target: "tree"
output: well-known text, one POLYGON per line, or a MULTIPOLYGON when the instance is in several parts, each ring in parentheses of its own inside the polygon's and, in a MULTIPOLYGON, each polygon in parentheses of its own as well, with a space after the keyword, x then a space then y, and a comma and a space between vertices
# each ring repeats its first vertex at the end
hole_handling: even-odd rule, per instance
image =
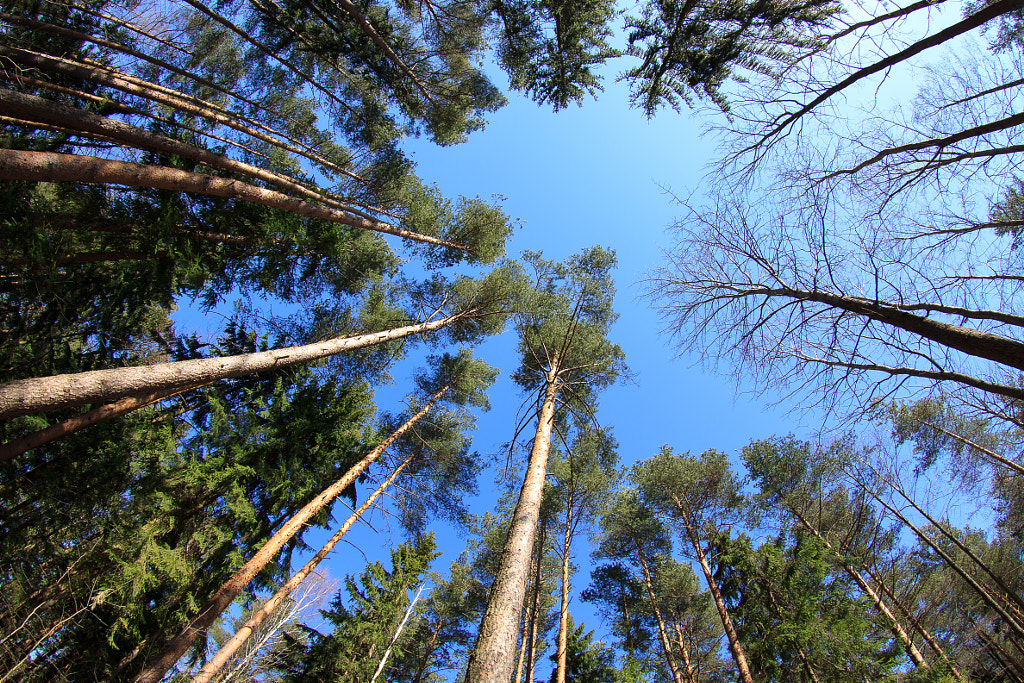
POLYGON ((317 681, 342 679, 362 683, 371 682, 384 654, 403 634, 397 633, 399 625, 409 606, 410 600, 408 592, 420 585, 432 562, 438 555, 433 534, 428 534, 412 542, 404 543, 391 551, 391 569, 386 569, 379 561, 372 564, 357 578, 349 576, 345 582, 348 606, 340 591, 323 615, 333 626, 331 633, 311 632, 312 640, 308 648, 293 640, 291 653, 285 667, 285 681, 317 681))
POLYGON ((570 615, 568 634, 563 656, 561 648, 552 658, 557 667, 552 673, 552 681, 563 680, 572 683, 616 683, 618 673, 614 667, 614 652, 599 641, 593 641, 594 631, 584 633, 586 626, 581 623, 578 627, 573 623, 570 615))
POLYGON ((578 529, 591 523, 612 485, 617 460, 616 443, 606 432, 587 430, 579 433, 566 458, 552 462, 551 469, 556 478, 553 495, 563 502, 564 530, 561 554, 561 594, 556 658, 556 670, 553 676, 554 683, 564 683, 568 665, 567 661, 570 624, 569 606, 571 566, 571 546, 578 529))
POLYGON ((741 500, 739 479, 730 471, 727 455, 712 450, 706 451, 698 457, 676 454, 666 445, 656 456, 635 466, 632 476, 639 486, 643 501, 675 523, 681 532, 687 545, 700 566, 718 611, 741 680, 748 683, 753 681, 744 651, 712 570, 712 542, 721 528, 739 520, 741 500))
POLYGON ((586 599, 603 601, 622 615, 619 627, 629 658, 647 649, 653 631, 661 648, 661 665, 667 669, 673 681, 680 683, 690 675, 689 669, 684 670, 686 657, 673 649, 669 621, 666 617, 662 597, 658 592, 657 578, 659 567, 671 557, 672 540, 664 524, 654 516, 652 509, 642 504, 636 489, 626 489, 618 492, 602 512, 598 547, 594 553, 594 558, 611 560, 612 564, 602 565, 595 573, 600 585, 613 587, 613 591, 601 598, 591 590, 585 595, 586 599), (644 623, 642 617, 649 616, 651 624, 644 623), (640 570, 638 577, 631 568, 637 566, 640 570))
POLYGON ((798 532, 791 537, 784 533, 754 549, 749 538, 742 534, 734 538, 724 531, 716 541, 716 573, 749 658, 752 671, 758 681, 834 680, 851 675, 872 680, 883 678, 891 672, 893 661, 886 647, 887 639, 879 633, 856 592, 854 583, 837 573, 832 554, 821 540, 806 532, 798 532))
POLYGON ((444 400, 457 404, 480 403, 483 389, 492 382, 496 373, 490 367, 475 360, 468 353, 457 356, 446 355, 432 359, 434 367, 431 373, 422 375, 416 379, 420 390, 424 395, 420 400, 411 399, 411 411, 416 410, 400 426, 333 483, 326 487, 284 522, 278 531, 250 557, 240 569, 213 593, 180 632, 166 643, 159 654, 151 659, 135 678, 138 683, 160 680, 166 672, 192 645, 197 639, 246 587, 249 583, 310 520, 355 483, 356 479, 390 447, 431 411, 437 402, 444 400))
POLYGON ((520 341, 521 365, 513 377, 526 391, 536 392, 536 404, 529 416, 537 416, 537 426, 524 480, 480 630, 480 634, 470 659, 467 677, 470 682, 503 681, 512 675, 514 644, 523 607, 531 554, 537 531, 552 432, 560 416, 572 411, 584 417, 594 414, 596 392, 615 381, 624 371, 623 352, 605 338, 615 317, 611 307, 614 291, 609 272, 615 264, 614 254, 597 246, 568 259, 564 265, 542 259, 539 253, 527 252, 525 258, 535 271, 534 295, 518 316, 516 324, 520 341))
POLYGON ((1008 113, 1005 102, 1018 75, 999 52, 1014 44, 1010 28, 1019 21, 1019 2, 965 4, 963 19, 941 30, 925 22, 901 22, 933 11, 931 3, 917 3, 862 19, 845 18, 845 26, 789 62, 776 82, 762 81, 739 97, 726 165, 737 173, 722 173, 707 202, 690 206, 678 225, 679 242, 649 287, 683 350, 711 350, 710 359, 730 363, 735 373, 777 397, 799 394, 850 417, 897 396, 943 395, 961 410, 978 411, 970 406, 1005 406, 1023 397, 1018 377, 1023 364, 1018 277, 1014 266, 1012 191, 1004 201, 989 201, 1014 186, 1018 163, 1013 140, 1021 122, 1008 113), (940 45, 953 45, 973 31, 1002 30, 989 53, 959 48, 930 71, 912 105, 864 118, 832 104, 840 97, 858 98, 896 68, 918 66, 940 45))

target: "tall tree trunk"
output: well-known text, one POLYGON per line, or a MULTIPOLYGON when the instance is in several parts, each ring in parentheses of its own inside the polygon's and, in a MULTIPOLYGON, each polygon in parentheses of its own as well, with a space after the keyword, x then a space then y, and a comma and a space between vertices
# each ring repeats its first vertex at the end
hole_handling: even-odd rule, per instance
POLYGON ((690 654, 690 648, 687 644, 677 615, 673 612, 673 626, 676 633, 679 650, 683 659, 684 673, 688 683, 697 683, 694 674, 694 668, 690 654))
POLYGON ((415 232, 390 224, 354 215, 340 209, 295 198, 279 192, 239 181, 155 165, 146 165, 82 155, 0 149, 0 179, 51 182, 103 183, 186 192, 235 199, 374 232, 396 236, 413 241, 465 251, 465 247, 439 238, 415 232))
POLYGON ((112 401, 128 396, 137 396, 170 389, 180 389, 228 378, 238 377, 310 362, 340 353, 439 329, 475 314, 474 310, 460 312, 440 319, 367 334, 345 336, 305 345, 225 357, 196 359, 145 366, 134 366, 11 381, 0 385, 0 420, 95 402, 112 401))
POLYGON ((416 454, 407 457, 364 502, 360 507, 353 512, 339 529, 309 561, 297 572, 257 611, 250 618, 216 653, 193 679, 193 683, 209 683, 223 666, 284 599, 323 561, 349 530, 375 502, 413 460, 416 454))
POLYGON ((169 642, 157 656, 133 679, 134 683, 157 683, 244 589, 249 583, 305 525, 314 515, 331 502, 354 482, 356 478, 420 419, 427 414, 435 403, 451 389, 452 384, 448 384, 432 397, 421 410, 412 416, 391 435, 334 483, 323 491, 288 520, 276 534, 229 580, 225 583, 181 632, 169 642))
MULTIPOLYGON (((890 629, 916 667, 921 668, 928 668, 928 664, 914 642, 885 602, 874 589, 849 562, 843 562, 842 566, 848 574, 857 584, 861 590, 871 601, 888 622, 890 629)), ((790 512, 795 516, 805 529, 809 531, 824 544, 826 548, 834 551, 833 545, 795 508, 789 507, 790 512)), ((836 556, 841 556, 838 552, 836 556)))
POLYGON ((501 557, 500 568, 494 582, 486 609, 482 619, 478 638, 467 667, 466 683, 507 683, 512 673, 517 628, 524 602, 526 582, 538 526, 557 400, 561 385, 558 375, 560 362, 557 356, 547 374, 543 399, 527 471, 501 557))
POLYGON ((124 415, 135 410, 199 387, 197 386, 153 392, 139 396, 132 396, 88 411, 80 415, 69 418, 59 423, 0 445, 0 463, 5 462, 29 450, 54 441, 92 426, 100 422, 124 415))
POLYGON ((519 652, 517 659, 517 663, 512 683, 521 683, 525 664, 525 660, 531 622, 528 611, 523 613, 522 617, 519 652))
POLYGON ((559 619, 559 626, 556 656, 556 674, 554 683, 565 683, 566 675, 569 607, 570 576, 570 549, 571 541, 573 496, 570 489, 566 506, 566 521, 563 542, 563 553, 561 569, 561 587, 559 619))
POLYGON ((910 624, 923 638, 932 650, 946 662, 954 676, 959 680, 965 680, 953 663, 948 657, 939 643, 919 622, 902 603, 895 594, 877 574, 865 562, 864 569, 867 574, 883 592, 901 614, 907 619, 910 624))
POLYGON ((659 636, 665 657, 675 683, 682 683, 682 676, 671 650, 671 645, 668 636, 666 623, 658 604, 654 588, 648 560, 638 541, 634 537, 634 541, 645 582, 645 587, 652 606, 658 628, 659 636))
POLYGON ((1015 634, 1015 640, 1024 639, 1024 627, 1007 612, 1005 608, 996 601, 988 588, 982 585, 953 558, 947 553, 926 534, 897 509, 888 503, 870 488, 861 483, 861 485, 866 492, 905 525, 926 545, 938 555, 959 576, 976 592, 978 596, 1004 620, 1006 624, 1015 634))
POLYGON ((544 554, 545 532, 546 528, 542 523, 539 530, 536 554, 536 568, 533 582, 532 605, 529 611, 529 625, 524 677, 525 683, 533 683, 535 670, 538 641, 538 634, 540 619, 541 593, 543 585, 542 567, 544 554))
POLYGON ((747 661, 730 616, 696 531, 692 524, 692 518, 681 501, 677 499, 676 504, 683 519, 685 531, 693 547, 720 616, 724 631, 727 637, 730 651, 736 663, 740 679, 745 683, 754 683, 747 661))

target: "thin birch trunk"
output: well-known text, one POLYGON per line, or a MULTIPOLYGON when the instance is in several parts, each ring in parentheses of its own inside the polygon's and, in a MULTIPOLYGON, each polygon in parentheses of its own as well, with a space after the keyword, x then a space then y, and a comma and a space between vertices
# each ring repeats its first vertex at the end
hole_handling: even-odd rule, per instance
POLYGON ((0 385, 0 420, 100 401, 112 401, 125 397, 172 389, 180 389, 221 379, 237 377, 314 361, 340 353, 439 329, 472 315, 476 311, 464 311, 440 319, 372 333, 339 337, 306 345, 225 357, 196 359, 145 366, 134 366, 11 381, 0 385))
POLYGON ((559 378, 560 362, 556 356, 546 377, 544 396, 538 416, 538 423, 527 471, 501 557, 501 562, 481 624, 478 638, 467 668, 467 683, 507 683, 512 674, 518 615, 522 614, 527 580, 534 543, 536 537, 557 400, 561 385, 559 378))
POLYGON ((401 463, 365 501, 361 506, 352 513, 341 527, 307 563, 297 572, 257 611, 236 632, 216 653, 193 679, 193 683, 209 683, 234 654, 272 613, 274 609, 298 587, 328 555, 350 529, 376 501, 410 463, 415 457, 415 453, 401 463))
POLYGON ((200 610, 198 615, 175 637, 169 641, 162 651, 133 679, 133 683, 157 683, 244 589, 251 581, 306 524, 314 515, 331 502, 346 489, 395 442, 419 420, 429 412, 433 405, 451 389, 452 384, 448 384, 431 398, 421 410, 414 415, 333 484, 323 491, 288 520, 276 534, 228 581, 215 594, 200 610))

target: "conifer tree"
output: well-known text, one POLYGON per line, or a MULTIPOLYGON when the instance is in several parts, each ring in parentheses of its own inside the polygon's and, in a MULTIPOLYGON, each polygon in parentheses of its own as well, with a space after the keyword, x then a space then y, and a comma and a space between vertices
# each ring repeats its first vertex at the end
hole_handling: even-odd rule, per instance
POLYGON ((467 682, 504 681, 512 676, 514 645, 523 608, 531 555, 538 527, 552 433, 556 422, 572 411, 582 416, 594 414, 596 393, 619 378, 624 371, 623 352, 606 338, 615 316, 612 310, 613 289, 609 271, 615 264, 614 254, 596 246, 566 260, 565 265, 545 260, 537 253, 528 252, 524 256, 535 272, 534 294, 515 321, 520 340, 521 365, 513 377, 521 387, 536 394, 536 429, 526 473, 480 630, 467 670, 467 682))

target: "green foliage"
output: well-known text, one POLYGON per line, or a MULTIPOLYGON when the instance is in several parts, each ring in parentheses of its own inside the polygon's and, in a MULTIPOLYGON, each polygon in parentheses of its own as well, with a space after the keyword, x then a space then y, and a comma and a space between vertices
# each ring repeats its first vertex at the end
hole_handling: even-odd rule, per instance
POLYGON ((896 661, 887 651, 888 635, 871 617, 866 601, 857 595, 855 586, 835 564, 835 559, 820 540, 806 534, 782 535, 754 549, 749 538, 742 534, 734 538, 722 531, 712 540, 716 579, 729 607, 755 679, 761 681, 805 681, 809 670, 822 680, 844 680, 849 676, 857 680, 880 680, 891 674, 896 661))
POLYGON ((290 682, 342 680, 358 683, 368 683, 389 646, 400 647, 410 633, 397 634, 398 627, 410 603, 409 591, 420 586, 433 560, 439 556, 433 534, 429 533, 414 541, 402 544, 391 551, 391 569, 375 561, 358 577, 347 576, 345 583, 345 596, 340 591, 323 615, 332 626, 331 633, 322 634, 310 629, 311 643, 307 646, 292 638, 292 650, 287 657, 285 680, 290 682))
MULTIPOLYGON (((586 628, 585 624, 575 625, 570 614, 569 620, 567 648, 567 665, 565 675, 565 683, 616 683, 619 679, 614 664, 614 651, 599 641, 593 641, 594 630, 584 633, 586 628)), ((552 671, 551 683, 556 680, 556 672, 552 671)), ((551 656, 551 660, 557 663, 557 654, 551 656)))
POLYGON ((690 104, 692 95, 706 97, 723 110, 728 111, 728 99, 721 89, 738 69, 771 74, 772 65, 785 60, 793 49, 814 46, 816 38, 812 30, 826 25, 842 7, 834 0, 812 0, 796 3, 775 0, 707 2, 698 0, 669 0, 645 3, 640 16, 630 16, 626 22, 629 44, 628 53, 642 59, 641 65, 627 70, 623 78, 631 83, 631 102, 652 117, 659 107, 667 105, 679 112, 683 103, 690 104))

